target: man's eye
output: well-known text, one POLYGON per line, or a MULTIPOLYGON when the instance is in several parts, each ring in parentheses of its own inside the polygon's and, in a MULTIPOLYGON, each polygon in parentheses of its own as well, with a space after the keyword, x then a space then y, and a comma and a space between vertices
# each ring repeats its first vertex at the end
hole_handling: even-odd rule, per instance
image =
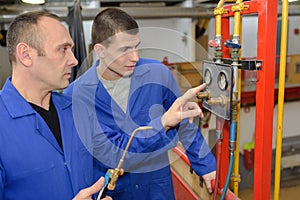
POLYGON ((60 51, 65 52, 66 52, 68 48, 66 47, 62 47, 60 50, 60 51))

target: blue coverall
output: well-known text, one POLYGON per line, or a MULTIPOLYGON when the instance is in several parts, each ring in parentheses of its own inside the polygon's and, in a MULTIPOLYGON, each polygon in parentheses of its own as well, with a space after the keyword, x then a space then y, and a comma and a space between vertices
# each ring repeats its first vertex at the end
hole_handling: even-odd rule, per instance
MULTIPOLYGON (((195 124, 189 124, 188 120, 184 120, 176 127, 166 132, 164 130, 161 123, 161 117, 166 110, 170 107, 177 97, 181 95, 176 82, 172 74, 167 67, 156 61, 140 58, 132 75, 127 109, 125 114, 112 98, 98 79, 96 71, 99 61, 96 61, 93 66, 67 89, 67 93, 73 92, 73 110, 75 118, 82 118, 89 119, 84 122, 89 123, 92 130, 92 138, 86 138, 85 143, 94 148, 94 155, 99 162, 95 163, 95 170, 101 173, 96 178, 105 174, 108 168, 115 168, 126 146, 132 131, 139 126, 152 126, 153 130, 137 133, 130 146, 123 165, 125 174, 118 179, 116 188, 112 191, 108 191, 108 195, 117 200, 129 199, 134 200, 147 199, 156 200, 170 200, 174 199, 174 195, 171 175, 167 151, 177 145, 178 139, 183 144, 193 169, 200 176, 206 174, 215 170, 215 159, 211 152, 198 128, 195 124)), ((84 130, 90 129, 84 123, 80 126, 85 126, 79 134, 83 137, 87 137, 84 130)))
POLYGON ((59 146, 54 136, 43 119, 18 92, 8 78, 0 94, 0 200, 21 200, 71 200, 80 190, 89 186, 93 183, 93 158, 84 146, 77 133, 73 122, 71 106, 71 98, 54 92, 52 94, 52 99, 57 111, 60 125, 63 147, 63 151, 59 146))

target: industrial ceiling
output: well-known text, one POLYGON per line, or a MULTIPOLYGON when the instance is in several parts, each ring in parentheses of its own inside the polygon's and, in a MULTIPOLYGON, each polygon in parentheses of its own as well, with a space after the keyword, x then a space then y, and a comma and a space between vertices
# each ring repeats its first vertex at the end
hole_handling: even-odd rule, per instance
MULTIPOLYGON (((82 15, 84 20, 92 20, 99 11, 99 6, 101 10, 107 7, 115 6, 120 7, 137 19, 148 18, 152 18, 185 17, 200 18, 198 17, 207 18, 214 17, 213 10, 216 6, 219 0, 149 0, 81 0, 82 10, 82 15), (187 2, 189 6, 182 6, 187 2)), ((34 10, 48 10, 55 13, 63 18, 66 17, 68 11, 67 7, 72 5, 74 0, 46 0, 46 3, 42 5, 33 5, 22 3, 21 0, 0 0, 0 25, 7 24, 17 15, 22 12, 34 10)), ((300 1, 290 3, 289 10, 289 15, 300 15, 300 1)), ((278 13, 281 14, 281 1, 279 1, 279 6, 278 13)))

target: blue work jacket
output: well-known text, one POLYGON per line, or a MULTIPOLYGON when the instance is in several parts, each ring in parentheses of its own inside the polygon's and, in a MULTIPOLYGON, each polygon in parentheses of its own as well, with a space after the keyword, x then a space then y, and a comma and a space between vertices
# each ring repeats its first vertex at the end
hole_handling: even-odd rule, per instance
POLYGON ((78 136, 73 122, 70 98, 55 92, 52 93, 52 99, 57 111, 60 125, 63 147, 63 152, 46 123, 42 118, 18 92, 11 82, 8 78, 0 94, 0 200, 17 200, 21 199, 26 200, 71 200, 80 190, 89 186, 93 183, 92 176, 93 178, 93 157, 86 149, 78 136))
MULTIPOLYGON (((172 74, 167 67, 156 61, 141 58, 137 64, 131 79, 127 109, 125 114, 106 90, 97 77, 96 68, 99 64, 98 60, 90 69, 71 85, 66 92, 72 93, 73 103, 73 110, 76 118, 76 112, 79 119, 84 117, 92 130, 93 134, 91 138, 85 140, 86 143, 94 147, 94 155, 98 160, 95 164, 95 170, 99 174, 96 178, 105 174, 109 168, 115 168, 117 165, 133 131, 136 128, 142 126, 151 126, 152 130, 137 133, 130 146, 124 160, 123 167, 126 173, 117 180, 116 188, 112 191, 107 192, 113 199, 121 200, 130 199, 134 200, 145 199, 170 200, 174 199, 174 194, 168 156, 168 150, 176 146, 178 141, 181 141, 192 166, 196 173, 201 176, 215 170, 215 159, 211 152, 198 128, 195 124, 189 124, 188 120, 184 120, 177 126, 165 133, 161 123, 161 117, 166 110, 168 110, 177 97, 181 95, 176 82, 172 74)), ((82 135, 84 135, 84 130, 90 129, 82 123, 82 135)))

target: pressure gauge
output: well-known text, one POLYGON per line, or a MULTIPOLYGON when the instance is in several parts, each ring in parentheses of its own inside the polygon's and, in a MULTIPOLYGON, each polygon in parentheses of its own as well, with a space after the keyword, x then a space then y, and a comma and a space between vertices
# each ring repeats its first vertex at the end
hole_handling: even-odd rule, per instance
POLYGON ((225 71, 221 71, 218 76, 218 80, 217 81, 219 89, 222 89, 220 90, 225 91, 227 89, 229 81, 228 80, 228 76, 226 72, 225 71))
POLYGON ((207 68, 204 73, 204 80, 207 85, 211 85, 210 84, 212 80, 212 75, 211 71, 207 68))

